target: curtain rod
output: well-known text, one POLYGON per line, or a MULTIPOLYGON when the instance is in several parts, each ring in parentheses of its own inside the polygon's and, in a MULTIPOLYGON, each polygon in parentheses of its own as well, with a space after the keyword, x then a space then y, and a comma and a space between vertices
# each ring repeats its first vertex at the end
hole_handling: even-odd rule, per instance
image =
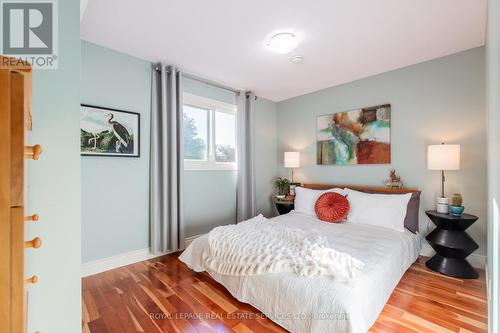
MULTIPOLYGON (((240 93, 240 91, 235 89, 228 86, 223 85, 210 80, 205 79, 197 76, 181 72, 181 76, 185 77, 185 78, 193 80, 209 85, 228 91, 238 94, 240 93)), ((155 69, 156 71, 160 71, 160 67, 156 65, 155 69)))
POLYGON ((209 85, 225 90, 235 93, 240 93, 240 91, 230 87, 220 84, 210 80, 207 80, 197 76, 181 72, 181 75, 186 78, 193 80, 209 85))

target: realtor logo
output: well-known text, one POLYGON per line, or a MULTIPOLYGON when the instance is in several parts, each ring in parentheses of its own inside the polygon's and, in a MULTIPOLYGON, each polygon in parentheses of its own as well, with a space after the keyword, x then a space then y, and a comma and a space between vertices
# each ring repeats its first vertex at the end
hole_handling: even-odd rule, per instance
POLYGON ((54 0, 32 0, 30 1, 0 0, 1 5, 2 31, 1 35, 2 39, 2 54, 23 60, 29 63, 35 68, 57 68, 57 2, 54 0))

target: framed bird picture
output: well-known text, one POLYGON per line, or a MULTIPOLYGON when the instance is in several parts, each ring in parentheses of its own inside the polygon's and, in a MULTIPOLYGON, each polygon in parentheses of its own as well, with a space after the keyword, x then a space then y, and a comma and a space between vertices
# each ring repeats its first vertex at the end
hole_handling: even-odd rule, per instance
POLYGON ((140 114, 138 113, 94 106, 82 104, 81 107, 80 128, 81 138, 81 156, 103 156, 136 157, 140 157, 140 114))

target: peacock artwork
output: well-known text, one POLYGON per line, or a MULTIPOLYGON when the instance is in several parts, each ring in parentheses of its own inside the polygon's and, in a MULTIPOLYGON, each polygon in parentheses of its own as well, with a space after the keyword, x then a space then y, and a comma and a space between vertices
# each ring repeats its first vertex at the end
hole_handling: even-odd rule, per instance
POLYGON ((118 156, 139 157, 139 131, 140 115, 136 113, 105 108, 87 105, 82 105, 80 122, 81 132, 81 155, 90 156, 118 156))
POLYGON ((317 165, 342 165, 365 164, 389 164, 391 161, 391 143, 390 138, 391 116, 391 106, 388 104, 318 116, 317 119, 317 165))

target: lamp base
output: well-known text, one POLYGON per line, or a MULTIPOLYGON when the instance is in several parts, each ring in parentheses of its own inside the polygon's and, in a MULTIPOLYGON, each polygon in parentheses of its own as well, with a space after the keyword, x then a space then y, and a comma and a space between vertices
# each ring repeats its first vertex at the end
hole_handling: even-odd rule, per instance
POLYGON ((436 197, 436 211, 439 213, 448 214, 449 210, 449 198, 442 197, 438 197, 437 199, 436 197))

